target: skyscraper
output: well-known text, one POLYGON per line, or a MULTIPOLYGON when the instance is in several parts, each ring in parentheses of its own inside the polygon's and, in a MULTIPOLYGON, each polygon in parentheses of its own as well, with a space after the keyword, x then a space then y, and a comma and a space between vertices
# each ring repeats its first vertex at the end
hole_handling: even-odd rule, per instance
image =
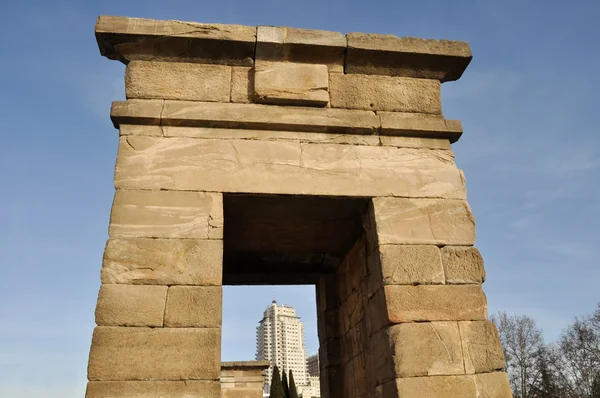
POLYGON ((304 326, 293 307, 278 304, 274 299, 270 306, 266 309, 257 329, 257 347, 256 360, 269 360, 271 364, 265 375, 265 383, 270 384, 273 367, 275 363, 282 372, 292 371, 296 384, 300 386, 307 384, 307 367, 304 334, 304 326))

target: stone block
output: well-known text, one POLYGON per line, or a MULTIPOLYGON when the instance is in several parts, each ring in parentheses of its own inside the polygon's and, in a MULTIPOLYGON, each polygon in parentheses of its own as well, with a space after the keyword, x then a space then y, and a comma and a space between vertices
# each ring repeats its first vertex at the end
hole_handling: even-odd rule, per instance
POLYGON ((448 375, 460 375, 465 373, 461 343, 461 339, 457 322, 419 322, 417 323, 405 323, 389 327, 388 330, 394 363, 395 377, 435 376, 448 375))
POLYGON ((429 114, 441 114, 440 82, 438 80, 352 74, 330 74, 330 87, 331 107, 336 108, 357 109, 381 111, 406 112, 413 112, 429 114))
POLYGON ((472 59, 470 47, 467 42, 440 40, 433 40, 408 37, 398 37, 391 35, 356 33, 347 33, 348 46, 345 67, 345 73, 352 74, 379 75, 398 76, 439 80, 443 82, 457 80, 462 74, 472 59))
POLYGON ((164 321, 165 327, 221 327, 222 315, 222 288, 215 286, 171 286, 168 291, 164 321))
POLYGON ((191 62, 209 64, 218 64, 251 66, 253 62, 256 39, 256 28, 248 26, 199 23, 169 20, 163 21, 139 18, 133 18, 114 16, 100 16, 97 21, 95 31, 101 54, 109 59, 118 60, 126 64, 132 60, 149 60, 179 62, 191 62))
POLYGON ((100 326, 139 326, 162 327, 168 286, 154 286, 103 284, 100 289, 98 300, 95 313, 96 324, 100 326))
POLYGON ((257 26, 256 60, 284 61, 327 65, 330 72, 343 73, 344 69, 344 59, 347 43, 345 36, 340 33, 320 30, 312 30, 286 27, 264 26, 257 26))
POLYGON ((445 275, 446 279, 446 283, 453 284, 483 283, 485 279, 484 263, 481 255, 478 249, 470 246, 465 247, 447 246, 442 248, 441 252, 445 275))
POLYGON ((252 68, 248 67, 233 67, 231 77, 231 86, 230 101, 236 103, 250 103, 254 90, 254 78, 252 68))
MULTIPOLYGON (((162 125, 196 127, 235 128, 245 129, 291 131, 301 131, 327 133, 360 134, 375 134, 379 128, 380 124, 379 117, 370 111, 338 109, 316 109, 308 107, 273 106, 257 104, 245 104, 186 101, 174 101, 166 100, 161 119, 162 125)), ((114 115, 122 121, 126 116, 114 115)))
POLYGON ((427 321, 452 321, 485 320, 487 313, 487 301, 480 285, 453 285, 435 286, 423 285, 417 286, 395 285, 388 285, 383 287, 386 302, 388 322, 395 324, 397 323, 427 321))
POLYGON ((377 113, 381 120, 381 127, 380 131, 381 135, 417 137, 443 139, 448 140, 452 143, 457 141, 461 136, 463 131, 461 122, 457 120, 447 120, 443 118, 428 115, 382 111, 377 113))
POLYGON ((436 376, 432 377, 417 377, 396 379, 395 385, 397 393, 397 397, 441 398, 479 398, 473 378, 473 376, 436 376))
MULTIPOLYGON (((222 195, 217 193, 195 192, 117 190, 112 207, 109 230, 109 236, 129 238, 138 237, 165 238, 197 238, 208 239, 213 234, 218 234, 211 229, 222 229, 222 195)), ((120 173, 118 165, 116 174, 120 173)))
POLYGON ((450 140, 446 139, 412 137, 390 136, 383 136, 383 135, 379 137, 381 145, 388 146, 393 146, 407 148, 423 148, 440 149, 451 150, 450 140))
MULTIPOLYGON (((403 196, 464 198, 465 190, 462 175, 455 165, 451 151, 423 149, 326 144, 304 144, 297 142, 242 140, 221 140, 129 136, 121 137, 114 184, 120 189, 166 190, 191 190, 198 191, 356 196, 379 196, 394 195, 403 196)), ((467 212, 467 204, 439 201, 433 202, 405 202, 406 211, 413 207, 412 213, 423 213, 424 220, 415 220, 415 228, 425 223, 429 214, 434 228, 457 235, 462 228, 446 225, 446 221, 457 221, 459 215, 444 213, 450 209, 453 213, 460 206, 467 212)), ((438 243, 446 241, 433 238, 429 229, 423 232, 419 243, 438 243)), ((165 231, 176 235, 182 227, 178 221, 174 231, 165 231)), ((205 236, 199 225, 195 236, 205 236)), ((179 220, 170 218, 161 221, 172 223, 179 220)), ((128 229, 127 233, 143 233, 136 230, 128 229)), ((402 243, 395 238, 391 243, 402 243)), ((414 238, 408 243, 416 243, 414 238)), ((461 244, 462 240, 452 244, 461 244)))
POLYGON ((393 139, 383 145, 412 148, 451 149, 448 140, 444 146, 439 144, 436 140, 422 139, 411 137, 381 137, 377 135, 344 134, 314 133, 286 131, 255 130, 196 127, 162 126, 140 125, 132 125, 122 124, 120 128, 120 136, 127 136, 132 135, 151 136, 184 137, 206 139, 235 139, 273 141, 292 141, 306 143, 323 143, 380 146, 380 138, 393 139))
POLYGON ((220 372, 220 360, 221 332, 220 328, 173 328, 103 327, 99 326, 94 329, 88 369, 88 380, 93 381, 160 380, 218 380, 220 372))
POLYGON ((479 374, 474 376, 477 390, 477 398, 513 398, 508 377, 505 372, 494 372, 492 373, 487 373, 479 374))
POLYGON ((467 202, 463 200, 412 198, 379 197, 373 199, 373 204, 379 244, 418 244, 441 245, 473 245, 475 240, 475 221, 467 202))
POLYGON ((471 322, 459 322, 460 331, 465 359, 465 369, 467 374, 482 373, 486 373, 505 368, 505 360, 500 340, 496 326, 491 321, 473 321, 471 322))
POLYGON ((261 387, 257 388, 242 388, 234 387, 236 388, 224 389, 222 390, 221 395, 222 398, 263 398, 263 390, 261 387))
POLYGON ((111 106, 111 119, 116 129, 122 124, 128 124, 132 125, 141 124, 160 125, 161 121, 161 115, 164 105, 164 100, 146 100, 132 99, 134 100, 122 101, 114 101, 111 106))
POLYGON ((173 285, 221 285, 222 275, 223 244, 221 240, 171 239, 134 238, 132 239, 110 239, 107 243, 104 255, 101 273, 102 282, 106 284, 173 285))
POLYGON ((230 102, 230 87, 232 71, 230 66, 175 62, 161 62, 133 61, 127 65, 125 77, 126 98, 159 99, 230 102))
POLYGON ((371 275, 376 278, 380 279, 371 290, 374 291, 383 284, 400 285, 444 284, 444 274, 441 261, 439 247, 432 245, 379 245, 380 261, 371 266, 371 275), (381 264, 379 267, 375 264, 381 264))
POLYGON ((88 383, 85 398, 162 398, 166 397, 175 398, 217 398, 221 396, 221 389, 219 381, 204 381, 187 380, 183 381, 92 381, 88 383))
POLYGON ((256 102, 275 105, 326 106, 329 102, 329 86, 327 65, 321 65, 283 62, 257 61, 255 65, 254 80, 254 94, 253 98, 256 102))

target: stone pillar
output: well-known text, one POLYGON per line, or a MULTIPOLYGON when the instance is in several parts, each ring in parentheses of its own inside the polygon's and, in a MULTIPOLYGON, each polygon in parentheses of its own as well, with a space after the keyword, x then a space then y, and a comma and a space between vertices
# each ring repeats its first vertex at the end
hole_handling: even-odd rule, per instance
POLYGON ((384 398, 410 396, 433 397, 511 397, 500 340, 495 325, 487 320, 487 301, 482 289, 485 274, 482 257, 473 245, 475 240, 475 223, 469 207, 464 200, 448 199, 414 199, 387 197, 373 198, 366 224, 370 237, 368 247, 368 295, 369 333, 373 350, 373 362, 377 395, 384 398))
POLYGON ((89 362, 87 397, 121 397, 142 396, 147 397, 184 396, 219 397, 222 294, 222 194, 215 193, 122 190, 117 189, 111 213, 108 242, 105 250, 101 274, 102 283, 96 309, 96 328, 93 336, 89 362))
MULTIPOLYGON (((440 97, 441 83, 459 79, 472 57, 467 43, 274 27, 207 24, 100 16, 95 34, 103 56, 126 63, 125 84, 127 101, 112 103, 111 118, 120 135, 115 175, 116 192, 110 222, 89 364, 87 397, 219 397, 223 264, 235 250, 228 251, 224 206, 234 195, 328 199, 343 198, 364 204, 364 220, 332 220, 321 213, 310 226, 345 233, 331 225, 351 226, 352 234, 331 239, 337 246, 305 245, 299 256, 292 238, 280 243, 272 233, 269 247, 262 247, 259 239, 232 246, 257 254, 256 262, 276 259, 281 263, 260 263, 275 273, 280 266, 289 266, 300 284, 304 268, 317 278, 322 397, 500 397, 511 396, 496 330, 486 319, 486 301, 481 286, 484 276, 481 258, 474 246, 474 221, 466 201, 465 180, 455 163, 451 146, 462 134, 461 122, 443 118, 440 97)), ((234 236, 253 236, 250 229, 234 236)), ((312 237, 305 224, 302 236, 312 237)))

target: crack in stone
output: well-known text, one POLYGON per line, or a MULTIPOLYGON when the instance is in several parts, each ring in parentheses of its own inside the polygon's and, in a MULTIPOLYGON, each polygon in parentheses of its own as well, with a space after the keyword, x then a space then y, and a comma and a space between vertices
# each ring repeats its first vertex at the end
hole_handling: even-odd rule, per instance
POLYGON ((444 347, 447 353, 448 358, 449 358, 451 363, 454 363, 454 359, 446 343, 444 342, 436 328, 434 327, 432 323, 430 323, 430 326, 436 335, 437 337, 444 347))

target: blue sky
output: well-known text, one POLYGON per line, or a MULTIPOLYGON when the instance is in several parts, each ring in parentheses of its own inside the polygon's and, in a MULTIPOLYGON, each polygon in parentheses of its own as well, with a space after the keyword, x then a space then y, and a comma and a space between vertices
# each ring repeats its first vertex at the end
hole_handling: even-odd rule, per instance
MULTIPOLYGON (((0 166, 0 397, 70 398, 83 396, 101 261, 113 192, 112 181, 118 135, 109 122, 110 101, 123 99, 123 65, 100 57, 93 34, 95 19, 101 14, 253 25, 281 25, 348 32, 357 31, 469 41, 475 58, 460 81, 443 85, 443 107, 446 118, 461 119, 466 133, 453 149, 467 179, 469 202, 477 220, 477 245, 485 258, 488 280, 484 286, 491 309, 532 315, 544 330, 547 340, 553 340, 574 316, 591 312, 600 298, 600 268, 596 253, 600 215, 600 140, 597 126, 600 52, 600 1, 431 1, 409 2, 371 0, 360 2, 324 1, 113 1, 91 2, 59 1, 0 2, 0 112, 2 116, 0 166)), ((237 288, 224 289, 223 360, 253 359, 255 326, 272 297, 296 307, 306 323, 308 351, 317 349, 314 291, 311 287, 237 288)))

